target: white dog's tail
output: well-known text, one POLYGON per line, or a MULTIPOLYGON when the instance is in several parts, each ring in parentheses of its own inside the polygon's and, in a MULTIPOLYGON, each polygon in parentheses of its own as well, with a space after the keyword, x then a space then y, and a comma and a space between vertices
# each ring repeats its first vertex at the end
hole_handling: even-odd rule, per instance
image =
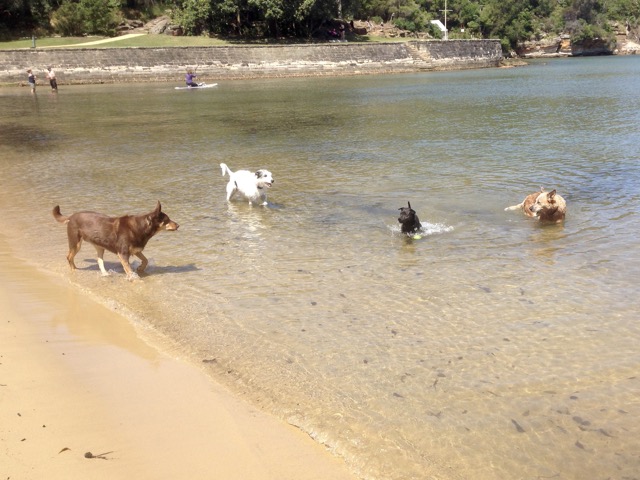
POLYGON ((220 165, 222 172, 222 176, 226 176, 224 175, 228 173, 230 177, 232 174, 233 173, 225 163, 221 163, 220 165))

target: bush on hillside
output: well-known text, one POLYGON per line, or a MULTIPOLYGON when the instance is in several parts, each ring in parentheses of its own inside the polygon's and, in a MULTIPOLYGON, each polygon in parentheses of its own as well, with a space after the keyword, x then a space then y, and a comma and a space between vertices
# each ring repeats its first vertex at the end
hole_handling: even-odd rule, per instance
POLYGON ((119 4, 118 0, 81 0, 77 3, 72 0, 65 0, 57 11, 53 14, 51 22, 56 32, 64 36, 80 36, 84 34, 88 34, 112 36, 116 35, 116 27, 119 23, 118 10, 119 4))

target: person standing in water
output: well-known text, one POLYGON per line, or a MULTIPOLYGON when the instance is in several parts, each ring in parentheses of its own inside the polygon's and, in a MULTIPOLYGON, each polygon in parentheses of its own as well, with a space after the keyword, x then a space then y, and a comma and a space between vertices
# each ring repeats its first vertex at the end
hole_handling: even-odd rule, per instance
POLYGON ((31 89, 31 93, 35 93, 36 87, 36 77, 30 68, 27 70, 28 76, 28 82, 31 89))
POLYGON ((49 80, 52 91, 53 92, 57 92, 58 87, 57 86, 56 76, 54 71, 50 65, 47 69, 48 73, 47 72, 47 77, 49 80))

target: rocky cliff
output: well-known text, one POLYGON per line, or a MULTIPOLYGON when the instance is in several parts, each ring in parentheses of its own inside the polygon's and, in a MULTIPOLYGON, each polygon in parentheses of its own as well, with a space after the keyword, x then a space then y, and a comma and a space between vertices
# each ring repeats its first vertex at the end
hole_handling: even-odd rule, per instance
POLYGON ((625 54, 640 54, 640 32, 637 28, 633 29, 627 24, 613 23, 612 28, 615 34, 615 40, 599 39, 592 39, 577 43, 571 42, 569 34, 553 37, 548 37, 533 41, 523 42, 516 51, 517 56, 524 58, 554 57, 565 56, 583 56, 625 54))

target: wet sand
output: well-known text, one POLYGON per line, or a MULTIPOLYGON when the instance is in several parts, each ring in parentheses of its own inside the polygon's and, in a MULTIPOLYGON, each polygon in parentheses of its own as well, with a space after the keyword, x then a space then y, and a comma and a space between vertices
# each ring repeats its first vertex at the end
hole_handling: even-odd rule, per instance
POLYGON ((74 478, 111 479, 202 479, 206 478, 260 480, 354 479, 342 461, 301 431, 255 408, 217 384, 195 366, 162 352, 144 341, 131 323, 124 317, 95 302, 60 278, 44 274, 12 257, 6 243, 0 238, 0 454, 3 458, 0 474, 3 478, 28 479, 47 478, 52 480, 74 478))

